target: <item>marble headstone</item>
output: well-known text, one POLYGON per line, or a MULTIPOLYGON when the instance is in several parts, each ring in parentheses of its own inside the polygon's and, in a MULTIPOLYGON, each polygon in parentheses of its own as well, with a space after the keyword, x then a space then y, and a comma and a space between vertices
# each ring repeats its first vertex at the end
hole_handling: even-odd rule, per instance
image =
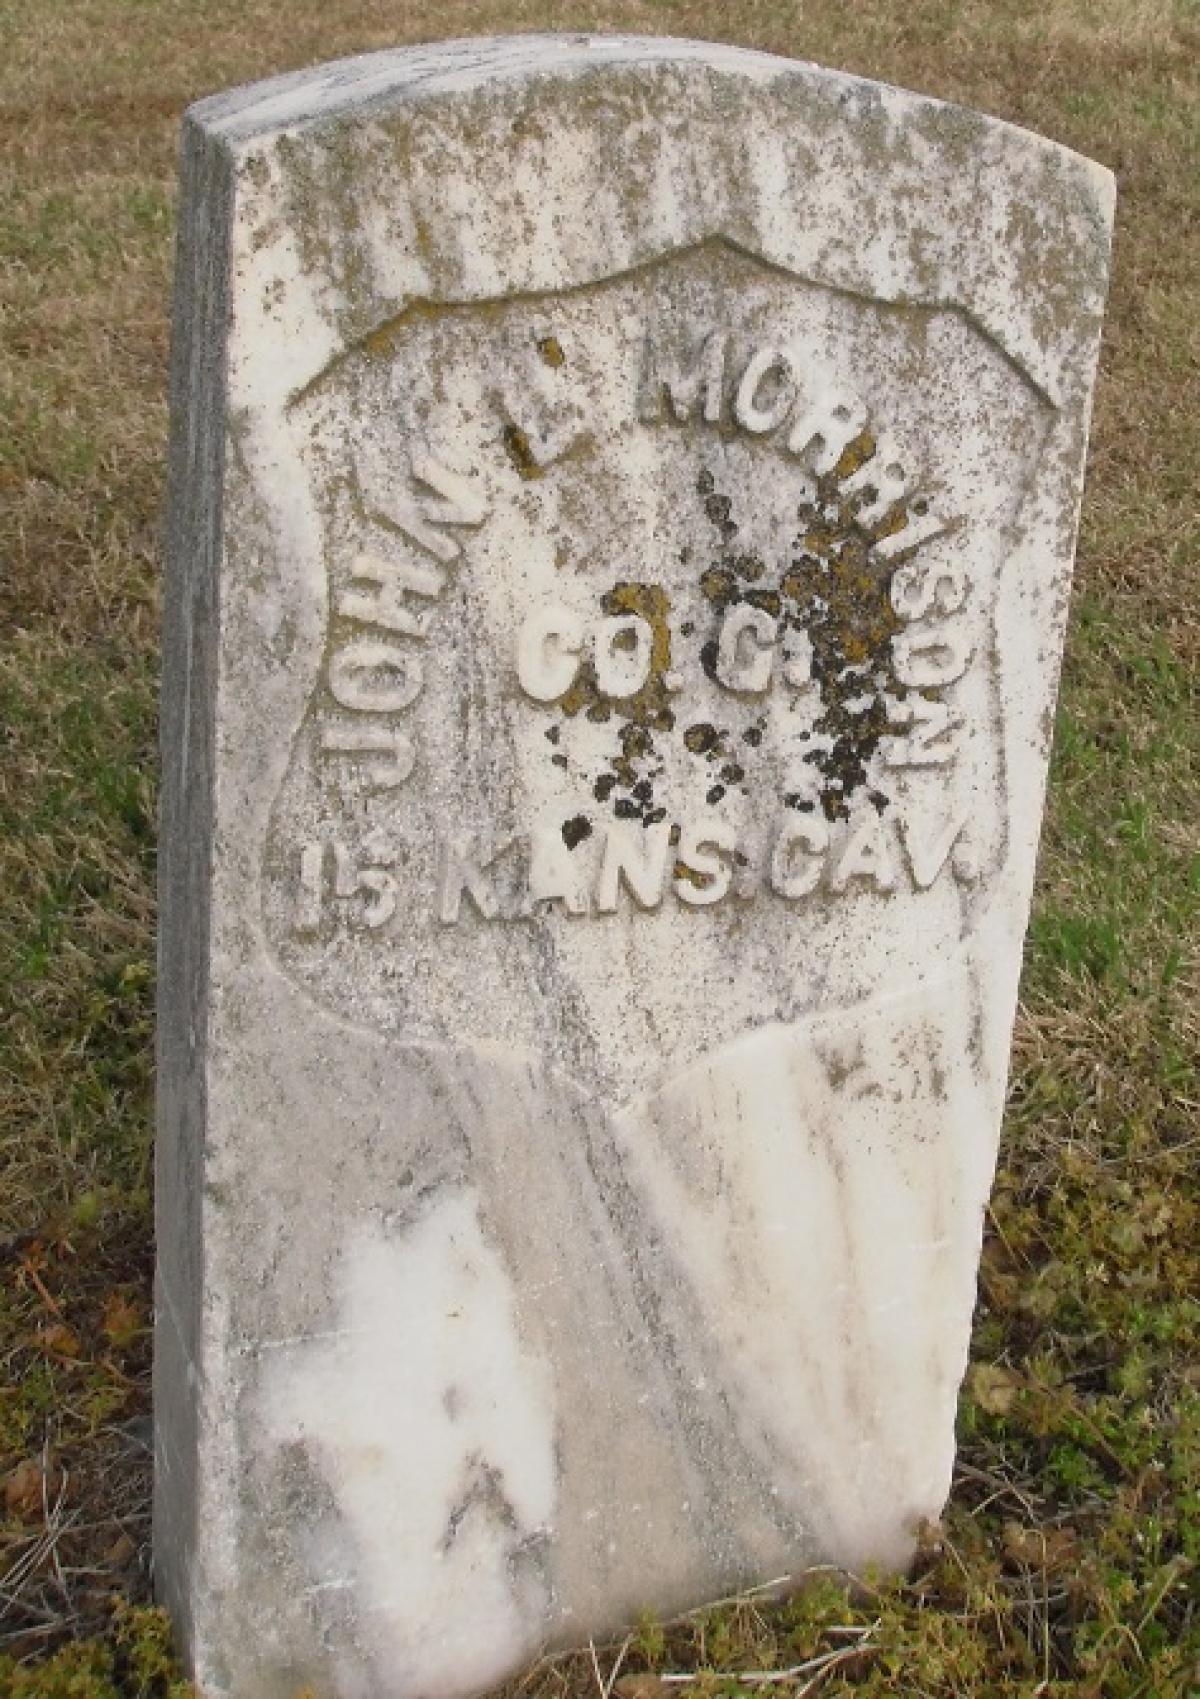
POLYGON ((448 1699, 479 1692, 537 1654, 818 1564, 901 1566, 948 1491, 985 1201, 993 1168, 1040 817, 1107 263, 1113 185, 1106 170, 1030 133, 935 101, 775 57, 680 41, 568 36, 455 42, 355 59, 202 101, 184 123, 164 709, 156 1567, 206 1699, 448 1699))

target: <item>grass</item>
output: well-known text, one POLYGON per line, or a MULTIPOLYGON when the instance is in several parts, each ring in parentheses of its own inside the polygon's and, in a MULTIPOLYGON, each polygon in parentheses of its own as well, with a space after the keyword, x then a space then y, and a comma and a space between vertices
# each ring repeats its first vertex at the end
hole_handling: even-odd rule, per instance
POLYGON ((183 1692, 148 1588, 147 1491, 155 669, 166 345, 176 126, 185 103, 214 88, 348 52, 439 35, 544 27, 620 28, 733 39, 925 89, 1037 128, 1113 165, 1121 184, 1116 261, 1035 916, 1030 934, 1006 1130, 985 1251, 955 1493, 908 1581, 846 1593, 832 1577, 787 1604, 751 1597, 666 1627, 647 1621, 625 1646, 554 1661, 513 1686, 531 1699, 604 1694, 653 1699, 682 1690, 1179 1699, 1200 1693, 1200 1020, 1196 963, 1200 913, 1200 7, 1195 0, 809 0, 753 0, 728 13, 716 0, 619 0, 590 8, 511 0, 314 5, 311 0, 8 0, 0 17, 0 952, 0 1514, 0 1693, 16 1699, 177 1699, 183 1692))

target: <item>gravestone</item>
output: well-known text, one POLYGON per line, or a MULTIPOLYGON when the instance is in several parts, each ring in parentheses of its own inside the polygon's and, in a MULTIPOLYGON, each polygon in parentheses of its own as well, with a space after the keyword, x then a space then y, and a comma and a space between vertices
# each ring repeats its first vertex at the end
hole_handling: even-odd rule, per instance
POLYGON ((931 100, 770 56, 686 42, 566 36, 461 42, 372 55, 202 101, 184 124, 164 711, 156 1567, 207 1699, 434 1699, 480 1692, 538 1653, 821 1564, 902 1566, 946 1494, 1035 858, 1107 263, 1113 192, 1108 172, 1033 134, 931 100))

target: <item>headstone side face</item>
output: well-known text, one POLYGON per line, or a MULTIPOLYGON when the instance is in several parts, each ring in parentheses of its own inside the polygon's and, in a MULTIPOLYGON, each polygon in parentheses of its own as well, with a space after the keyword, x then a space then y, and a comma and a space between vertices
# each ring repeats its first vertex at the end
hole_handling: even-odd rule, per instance
POLYGON ((155 1523, 155 1581, 185 1640, 190 1641, 193 1612, 190 1572, 197 1541, 203 1443, 197 1389, 205 1283, 202 1228, 208 1049, 218 603, 225 431, 225 338, 230 306, 229 250, 233 212, 233 174, 230 156, 198 125, 186 125, 181 151, 180 222, 177 240, 171 387, 170 505, 164 607, 160 811, 157 1066, 159 1135, 156 1152, 155 1523))
POLYGON ((617 37, 520 37, 377 54, 202 102, 184 132, 164 714, 156 1564, 206 1697, 277 1699, 292 1692, 450 1699, 481 1692, 536 1655, 820 1563, 901 1566, 945 1500, 1028 911, 1106 275, 1112 196, 1107 172, 1024 131, 889 88, 733 48, 617 37))

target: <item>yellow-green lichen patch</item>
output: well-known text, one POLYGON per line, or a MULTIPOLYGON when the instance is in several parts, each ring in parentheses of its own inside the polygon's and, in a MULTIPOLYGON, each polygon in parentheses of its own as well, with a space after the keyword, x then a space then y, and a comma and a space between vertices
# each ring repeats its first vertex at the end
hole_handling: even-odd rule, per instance
POLYGON ((698 871, 682 860, 676 860, 673 865, 673 879, 685 882, 696 890, 703 890, 709 887, 713 881, 711 876, 698 871))
POLYGON ((605 722, 615 715, 651 730, 668 731, 676 721, 667 679, 671 666, 672 640, 669 622, 670 600, 665 588, 655 585, 621 581, 600 597, 600 608, 605 615, 636 614, 646 621, 652 631, 652 649, 647 679, 637 692, 621 699, 607 696, 599 689, 593 665, 585 660, 571 689, 561 698, 560 707, 568 718, 583 712, 593 721, 605 722))
POLYGON ((540 480, 544 475, 544 469, 535 458, 527 433, 513 422, 509 421, 503 425, 501 438, 506 454, 522 479, 526 481, 540 480))
POLYGON ((393 320, 366 334, 362 341, 361 348, 369 358, 390 358, 396 353, 400 343, 400 326, 399 321, 393 320))
MULTIPOLYGON (((714 626, 701 645, 700 662, 709 678, 717 678, 719 621, 732 605, 747 604, 763 610, 787 629, 804 634, 811 646, 813 680, 820 694, 820 711, 813 725, 813 747, 803 759, 816 769, 821 810, 831 820, 847 816, 850 798, 868 783, 868 765, 889 730, 889 700, 902 700, 907 692, 894 673, 891 641, 901 627, 889 594, 897 559, 884 559, 875 548, 879 540, 904 528, 910 514, 901 503, 870 526, 857 517, 865 495, 846 493, 845 482, 872 460, 878 445, 865 431, 846 447, 833 471, 817 479, 815 495, 797 509, 798 528, 778 566, 775 583, 758 556, 739 548, 731 498, 719 491, 712 473, 702 469, 696 484, 706 514, 719 539, 719 556, 700 573, 700 588, 714 615, 714 626)), ((745 776, 741 765, 730 761, 707 796, 711 803, 745 776)), ((684 740, 692 754, 708 753, 697 730, 684 740)), ((870 791, 871 801, 881 808, 888 802, 881 792, 870 791)))

